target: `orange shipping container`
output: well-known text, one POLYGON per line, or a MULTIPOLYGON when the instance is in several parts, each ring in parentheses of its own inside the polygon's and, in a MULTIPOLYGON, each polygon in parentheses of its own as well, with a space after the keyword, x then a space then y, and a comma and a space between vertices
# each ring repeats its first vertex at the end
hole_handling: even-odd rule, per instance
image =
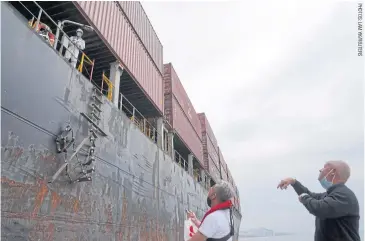
POLYGON ((164 97, 165 115, 170 124, 177 133, 181 139, 194 155, 198 159, 202 166, 204 166, 204 163, 202 147, 202 139, 200 123, 198 116, 176 73, 171 64, 164 64, 164 97))
MULTIPOLYGON (((202 132, 200 122, 198 115, 185 90, 178 76, 171 63, 169 63, 164 65, 164 91, 165 95, 172 93, 175 98, 179 104, 184 113, 188 119, 194 130, 201 140, 202 138, 202 132)), ((177 121, 179 120, 174 120, 177 121)))
MULTIPOLYGON (((211 160, 217 168, 219 173, 219 180, 220 178, 221 180, 220 175, 219 156, 213 144, 206 127, 210 125, 209 124, 204 113, 199 113, 198 116, 201 124, 202 134, 202 142, 203 148, 204 162, 205 168, 208 169, 209 163, 211 160)), ((211 129, 210 132, 212 133, 211 129)))
POLYGON ((173 95, 165 95, 166 108, 167 108, 165 112, 167 119, 180 138, 189 149, 194 155, 203 167, 204 166, 203 157, 202 145, 201 140, 194 130, 193 126, 192 126, 187 117, 180 106, 178 102, 173 95))

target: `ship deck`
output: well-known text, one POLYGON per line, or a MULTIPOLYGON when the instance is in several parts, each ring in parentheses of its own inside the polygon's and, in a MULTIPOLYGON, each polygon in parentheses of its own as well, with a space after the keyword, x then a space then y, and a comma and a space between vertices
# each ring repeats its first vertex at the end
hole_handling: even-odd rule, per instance
MULTIPOLYGON (((115 62, 117 59, 100 35, 94 31, 92 32, 84 31, 83 38, 86 44, 85 53, 89 58, 95 60, 95 64, 93 74, 93 81, 99 86, 101 86, 102 75, 103 70, 108 78, 109 76, 110 63, 115 62)), ((162 115, 153 104, 138 85, 136 80, 126 71, 124 71, 121 77, 120 90, 127 100, 145 117, 158 117, 162 115)), ((81 14, 72 1, 40 1, 37 2, 48 15, 56 22, 64 20, 68 20, 73 21, 87 25, 89 24, 82 14, 81 14)), ((32 18, 32 16, 29 11, 34 15, 37 16, 39 9, 32 1, 14 1, 9 3, 13 6, 28 20, 32 18)), ((69 36, 73 36, 75 33, 78 27, 73 25, 66 25, 64 28, 65 33, 69 36)), ((56 32, 56 26, 49 21, 49 18, 43 17, 42 19, 46 24, 50 26, 54 33, 56 32)))

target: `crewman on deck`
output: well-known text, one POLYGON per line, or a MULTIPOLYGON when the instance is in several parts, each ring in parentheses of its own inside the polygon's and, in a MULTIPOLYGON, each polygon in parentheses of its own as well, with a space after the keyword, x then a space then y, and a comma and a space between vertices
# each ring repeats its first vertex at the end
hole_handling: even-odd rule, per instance
POLYGON ((231 200, 234 196, 233 191, 230 184, 226 182, 222 181, 222 182, 211 187, 208 193, 207 202, 208 206, 211 208, 205 215, 201 221, 198 220, 193 212, 188 212, 188 216, 192 221, 199 229, 197 233, 195 233, 189 241, 232 241, 232 237, 234 233, 234 228, 232 208, 232 204, 231 200))
POLYGON ((65 56, 65 57, 67 60, 71 59, 71 65, 75 68, 77 64, 79 53, 80 50, 84 50, 85 48, 85 42, 82 38, 83 32, 83 30, 79 28, 76 31, 76 36, 72 36, 70 37, 70 41, 68 47, 68 51, 66 51, 65 56))
POLYGON ((347 163, 340 161, 328 161, 320 171, 318 179, 323 188, 327 191, 323 193, 315 193, 311 192, 298 181, 293 178, 287 178, 282 180, 279 184, 277 188, 284 189, 291 185, 299 196, 299 200, 309 212, 316 217, 315 224, 315 241, 360 241, 359 230, 359 206, 358 201, 354 193, 345 185, 350 176, 350 169, 347 163))

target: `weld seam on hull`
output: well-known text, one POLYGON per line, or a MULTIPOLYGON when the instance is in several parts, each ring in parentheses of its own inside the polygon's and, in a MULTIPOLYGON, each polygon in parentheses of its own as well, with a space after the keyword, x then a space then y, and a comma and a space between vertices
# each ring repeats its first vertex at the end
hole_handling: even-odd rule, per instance
MULTIPOLYGON (((56 137, 56 135, 51 132, 40 126, 13 112, 3 107, 1 107, 2 111, 29 125, 51 136, 56 137)), ((100 160, 98 161, 102 161, 108 165, 116 168, 120 171, 133 177, 134 178, 138 177, 133 174, 126 171, 104 159, 97 155, 94 156, 96 157, 95 158, 100 160)), ((165 190, 155 186, 151 183, 148 182, 144 180, 142 180, 143 182, 152 186, 165 193, 170 195, 171 196, 175 196, 175 195, 165 190)), ((79 113, 81 113, 79 111, 75 110, 76 111, 79 113)), ((26 171, 22 169, 21 170, 26 172, 26 171)), ((29 175, 30 173, 27 172, 29 175)), ((117 183, 120 184, 122 183, 117 183)))
POLYGON ((21 121, 28 124, 36 129, 37 129, 53 137, 56 137, 56 134, 53 133, 38 125, 29 120, 24 117, 20 116, 20 115, 13 112, 9 110, 2 106, 1 105, 1 110, 5 113, 10 114, 8 115, 12 116, 21 121))

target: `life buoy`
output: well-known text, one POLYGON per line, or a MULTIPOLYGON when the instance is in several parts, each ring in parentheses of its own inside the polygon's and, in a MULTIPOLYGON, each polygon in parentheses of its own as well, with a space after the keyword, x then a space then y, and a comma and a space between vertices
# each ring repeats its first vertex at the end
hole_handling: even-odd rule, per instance
POLYGON ((29 26, 34 29, 38 33, 42 30, 44 30, 45 31, 48 38, 49 39, 47 39, 50 45, 53 46, 55 41, 55 37, 53 33, 52 32, 51 28, 47 25, 41 22, 39 22, 38 26, 36 29, 37 21, 34 21, 34 19, 32 19, 28 21, 29 26))

